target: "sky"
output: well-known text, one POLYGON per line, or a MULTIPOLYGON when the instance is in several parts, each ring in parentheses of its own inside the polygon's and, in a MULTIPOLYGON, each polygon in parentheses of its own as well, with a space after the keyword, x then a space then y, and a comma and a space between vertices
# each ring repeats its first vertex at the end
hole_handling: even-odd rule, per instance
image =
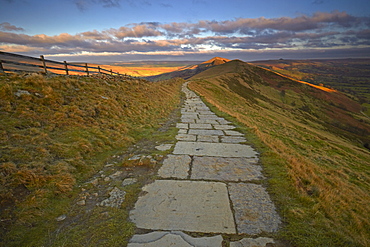
POLYGON ((247 61, 274 59, 366 58, 370 58, 370 0, 365 0, 0 0, 0 51, 8 52, 37 57, 43 55, 48 59, 60 61, 105 63, 135 61, 204 61, 216 56, 247 61))

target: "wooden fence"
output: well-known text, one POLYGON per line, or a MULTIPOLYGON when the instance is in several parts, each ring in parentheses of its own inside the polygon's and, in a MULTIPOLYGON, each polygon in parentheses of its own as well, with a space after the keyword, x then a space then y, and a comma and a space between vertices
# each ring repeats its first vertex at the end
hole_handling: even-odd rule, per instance
POLYGON ((75 63, 59 62, 45 59, 43 55, 37 58, 26 56, 5 52, 0 51, 0 73, 20 73, 24 72, 33 73, 54 74, 77 75, 88 75, 97 74, 118 75, 122 75, 118 72, 113 72, 112 69, 108 70, 103 68, 99 66, 95 67, 94 66, 90 66, 86 63, 80 64, 75 63))

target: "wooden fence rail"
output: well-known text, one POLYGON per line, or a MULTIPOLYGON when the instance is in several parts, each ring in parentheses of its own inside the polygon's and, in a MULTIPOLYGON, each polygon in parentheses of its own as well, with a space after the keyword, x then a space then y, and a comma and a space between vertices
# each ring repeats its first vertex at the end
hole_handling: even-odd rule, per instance
POLYGON ((74 72, 79 75, 103 74, 112 75, 122 75, 118 72, 113 72, 112 69, 108 70, 100 67, 89 66, 86 62, 83 65, 64 62, 59 62, 46 59, 41 54, 40 58, 36 58, 22 55, 5 52, 0 51, 0 73, 15 72, 15 73, 28 72, 34 73, 35 72, 47 74, 49 73, 56 74, 61 74, 70 75, 70 72, 74 72), (58 73, 63 71, 65 73, 58 73))

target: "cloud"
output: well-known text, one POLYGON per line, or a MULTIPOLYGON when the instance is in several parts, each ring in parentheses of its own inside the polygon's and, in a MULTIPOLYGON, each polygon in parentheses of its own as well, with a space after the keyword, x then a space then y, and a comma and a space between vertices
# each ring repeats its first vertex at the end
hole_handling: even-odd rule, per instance
POLYGON ((4 23, 0 23, 0 30, 3 31, 26 31, 23 28, 14 26, 7 22, 2 22, 4 23))
MULTIPOLYGON (((38 51, 47 54, 81 54, 114 53, 157 54, 158 52, 172 54, 195 52, 216 51, 221 50, 228 52, 282 50, 335 49, 361 48, 370 46, 370 17, 356 17, 343 12, 330 12, 332 13, 317 12, 310 16, 303 15, 295 17, 267 18, 242 18, 219 21, 202 20, 195 23, 177 22, 168 23, 150 22, 133 23, 117 28, 102 30, 92 30, 75 34, 64 33, 52 36, 42 34, 38 35, 31 35, 13 32, 24 30, 8 23, 0 23, 0 49, 5 51, 10 50, 15 53, 18 48, 20 52, 38 51)), ((111 4, 118 1, 99 1, 99 3, 111 4)))

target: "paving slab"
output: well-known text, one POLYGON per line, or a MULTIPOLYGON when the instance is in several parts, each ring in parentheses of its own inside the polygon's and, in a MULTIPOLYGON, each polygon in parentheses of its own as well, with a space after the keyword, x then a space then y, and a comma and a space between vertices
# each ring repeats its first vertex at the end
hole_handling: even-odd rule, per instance
MULTIPOLYGON (((266 247, 267 244, 274 244, 275 243, 273 239, 272 238, 262 237, 261 237, 253 239, 254 238, 245 238, 239 241, 234 242, 230 242, 230 247, 266 247)), ((271 245, 273 246, 275 245, 271 245)))
POLYGON ((184 134, 179 134, 174 137, 178 140, 185 141, 196 141, 196 135, 184 134))
POLYGON ((221 138, 221 142, 226 143, 239 143, 246 142, 246 139, 244 137, 240 136, 222 136, 221 138))
POLYGON ((162 166, 158 171, 158 175, 164 178, 176 178, 185 179, 187 178, 189 174, 188 174, 190 167, 191 160, 190 156, 186 155, 167 155, 167 158, 163 161, 163 165, 162 166))
POLYGON ((257 157, 258 153, 251 147, 247 145, 230 143, 218 143, 196 142, 186 142, 180 141, 176 143, 173 154, 184 154, 200 156, 205 156, 228 157, 242 157, 253 158, 257 157))
POLYGON ((216 115, 199 115, 199 119, 205 119, 220 120, 224 118, 221 118, 216 115))
POLYGON ((231 201, 232 201, 238 233, 241 234, 241 233, 253 235, 259 234, 263 232, 267 232, 269 233, 277 231, 278 227, 281 222, 274 205, 265 189, 262 185, 246 183, 229 183, 228 187, 231 201))
POLYGON ((176 126, 177 128, 182 129, 188 129, 189 127, 190 126, 186 123, 177 123, 176 126))
POLYGON ((228 130, 235 129, 235 126, 229 125, 213 124, 214 129, 221 130, 228 130))
POLYGON ((225 125, 230 124, 231 124, 231 122, 221 118, 222 119, 219 119, 217 120, 219 124, 225 125))
POLYGON ((156 180, 156 181, 143 187, 143 191, 147 193, 140 197, 136 203, 135 207, 130 213, 130 220, 135 223, 138 228, 157 230, 179 230, 193 232, 236 234, 234 221, 229 202, 227 189, 225 183, 215 182, 194 181, 172 180, 156 180))
POLYGON ((192 119, 188 118, 181 118, 182 123, 196 123, 196 119, 190 118, 192 119))
POLYGON ((205 123, 214 124, 218 124, 220 123, 215 120, 209 119, 196 119, 196 123, 205 123))
POLYGON ((189 129, 179 129, 178 132, 178 134, 187 134, 188 130, 189 129))
POLYGON ((158 246, 162 247, 173 246, 186 246, 207 247, 221 247, 223 239, 221 235, 218 235, 210 237, 205 237, 195 238, 188 235, 182 232, 176 231, 168 232, 160 231, 153 232, 146 234, 138 235, 134 235, 129 242, 128 247, 132 247, 153 246, 158 247, 158 246))
POLYGON ((211 112, 213 111, 207 110, 198 110, 198 114, 203 115, 215 115, 215 113, 211 112))
POLYGON ((211 130, 213 128, 211 124, 190 124, 190 129, 209 129, 211 130))
POLYGON ((256 165, 259 159, 255 158, 234 158, 212 157, 200 157, 194 156, 192 166, 192 170, 191 179, 203 179, 207 180, 230 181, 247 181, 263 179, 265 178, 262 174, 262 166, 256 165))
POLYGON ((187 133, 194 135, 206 135, 211 136, 209 135, 219 136, 224 135, 223 131, 221 130, 216 130, 208 129, 210 130, 204 129, 189 129, 189 132, 187 133))
POLYGON ((198 135, 197 137, 197 141, 200 142, 208 142, 215 143, 219 142, 219 137, 217 136, 210 136, 198 135))

